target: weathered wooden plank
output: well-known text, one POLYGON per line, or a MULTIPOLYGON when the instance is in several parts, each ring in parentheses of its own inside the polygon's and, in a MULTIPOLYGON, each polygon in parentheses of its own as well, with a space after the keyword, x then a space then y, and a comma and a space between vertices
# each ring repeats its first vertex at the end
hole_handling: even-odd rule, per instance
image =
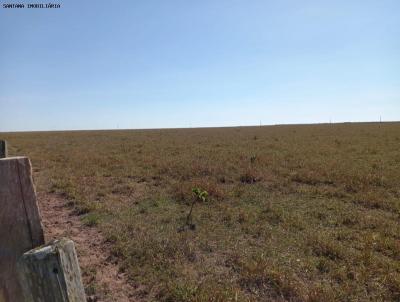
POLYGON ((33 302, 82 302, 86 301, 84 289, 82 282, 80 269, 73 241, 65 238, 60 240, 56 240, 46 245, 27 252, 22 256, 18 263, 18 272, 26 301, 33 302))
POLYGON ((21 289, 18 281, 16 269, 16 263, 20 256, 27 251, 33 248, 44 244, 44 237, 32 179, 31 165, 29 159, 25 157, 17 157, 0 159, 0 302, 18 302, 23 301, 21 289))
POLYGON ((6 158, 8 156, 7 143, 5 140, 0 140, 0 158, 6 158))

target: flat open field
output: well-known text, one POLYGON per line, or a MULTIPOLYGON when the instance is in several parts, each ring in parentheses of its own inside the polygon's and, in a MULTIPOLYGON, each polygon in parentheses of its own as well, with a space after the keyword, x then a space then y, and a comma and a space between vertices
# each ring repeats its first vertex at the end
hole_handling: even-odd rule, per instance
POLYGON ((133 283, 142 285, 141 300, 180 301, 400 301, 400 123, 363 123, 358 124, 306 125, 227 128, 13 133, 2 133, 1 137, 9 141, 9 155, 28 155, 32 160, 37 191, 61 194, 68 200, 87 225, 99 228, 112 244, 120 269, 126 271, 133 283), (208 199, 195 204, 193 211, 194 227, 181 230, 194 197, 193 188, 208 191, 208 199))

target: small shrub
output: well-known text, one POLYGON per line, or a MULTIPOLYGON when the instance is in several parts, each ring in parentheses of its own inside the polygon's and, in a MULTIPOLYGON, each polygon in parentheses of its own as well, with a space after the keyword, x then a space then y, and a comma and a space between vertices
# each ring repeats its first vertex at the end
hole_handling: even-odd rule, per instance
POLYGON ((206 201, 208 196, 208 192, 199 188, 193 188, 192 191, 193 195, 194 193, 194 198, 191 204, 190 210, 186 218, 185 225, 178 230, 181 231, 185 230, 185 227, 187 227, 192 230, 196 229, 195 228, 195 224, 192 221, 192 214, 194 206, 196 202, 204 202, 206 201))
POLYGON ((261 178, 259 177, 254 169, 248 169, 240 176, 240 180, 242 183, 249 184, 253 184, 261 180, 261 178))
POLYGON ((94 213, 90 213, 83 217, 82 221, 84 225, 91 227, 93 226, 97 226, 100 218, 98 214, 94 213))

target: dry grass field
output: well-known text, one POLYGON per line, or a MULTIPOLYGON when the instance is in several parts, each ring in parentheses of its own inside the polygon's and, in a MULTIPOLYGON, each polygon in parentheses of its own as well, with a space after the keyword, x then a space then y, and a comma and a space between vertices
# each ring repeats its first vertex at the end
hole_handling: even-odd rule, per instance
POLYGON ((143 286, 141 299, 165 301, 400 301, 400 123, 349 123, 341 124, 188 129, 99 131, 1 133, 0 137, 9 141, 9 155, 28 155, 32 160, 37 191, 63 194, 87 225, 99 228, 113 245, 113 252, 120 266, 134 282, 143 286), (208 191, 208 199, 194 204, 193 215, 194 227, 181 230, 194 197, 192 188, 208 191))

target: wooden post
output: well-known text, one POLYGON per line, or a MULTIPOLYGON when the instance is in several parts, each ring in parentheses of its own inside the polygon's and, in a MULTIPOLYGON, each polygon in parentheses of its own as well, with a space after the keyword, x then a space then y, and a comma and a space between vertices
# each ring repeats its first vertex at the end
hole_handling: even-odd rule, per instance
POLYGON ((25 301, 34 302, 85 302, 86 299, 82 282, 80 269, 73 241, 64 238, 60 240, 56 240, 44 246, 37 248, 25 253, 18 262, 18 272, 25 299, 25 301))
POLYGON ((6 158, 8 156, 7 143, 5 140, 0 140, 0 158, 6 158))
POLYGON ((32 177, 31 165, 28 157, 16 157, 0 159, 0 302, 19 302, 24 301, 22 296, 21 289, 18 279, 16 269, 17 260, 26 252, 38 246, 44 244, 44 237, 32 177))

